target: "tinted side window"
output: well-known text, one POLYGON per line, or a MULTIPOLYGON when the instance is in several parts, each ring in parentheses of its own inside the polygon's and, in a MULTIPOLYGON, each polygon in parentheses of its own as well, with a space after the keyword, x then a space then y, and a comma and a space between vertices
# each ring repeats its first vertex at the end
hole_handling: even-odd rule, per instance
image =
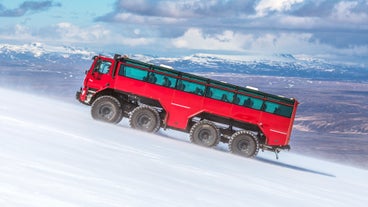
POLYGON ((156 84, 172 88, 175 88, 176 84, 177 78, 174 78, 178 76, 178 72, 175 71, 170 69, 165 69, 158 67, 154 67, 155 75, 156 73, 157 80, 156 84))
POLYGON ((207 92, 206 96, 214 99, 223 101, 228 102, 233 102, 234 97, 235 93, 228 91, 216 88, 210 87, 207 92))
POLYGON ((174 88, 176 83, 176 78, 171 77, 156 73, 156 75, 155 73, 157 79, 156 84, 168 87, 174 88))
POLYGON ((248 96, 242 94, 238 94, 237 97, 239 99, 237 104, 243 106, 259 110, 261 109, 263 104, 263 100, 256 98, 248 96))
POLYGON ((184 80, 178 80, 177 87, 177 89, 187 92, 192 93, 199 95, 204 95, 205 87, 205 85, 184 80))
POLYGON ((283 116, 287 117, 291 117, 292 111, 292 107, 279 104, 273 102, 265 101, 264 111, 265 110, 267 112, 283 116))
MULTIPOLYGON (((127 78, 128 77, 139 80, 145 80, 148 76, 148 71, 143 70, 127 66, 125 66, 124 69, 124 74, 127 78)), ((120 70, 119 72, 119 76, 120 74, 122 70, 120 70)))

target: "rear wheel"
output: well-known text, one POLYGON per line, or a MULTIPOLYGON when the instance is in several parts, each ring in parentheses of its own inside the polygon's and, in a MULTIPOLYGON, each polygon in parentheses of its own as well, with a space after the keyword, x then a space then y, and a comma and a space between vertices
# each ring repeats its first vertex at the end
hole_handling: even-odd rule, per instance
POLYGON ((91 114, 93 119, 110 123, 119 123, 122 119, 123 118, 122 114, 121 105, 119 101, 115 98, 111 96, 101 96, 94 101, 91 107, 91 114))
POLYGON ((203 120, 193 125, 190 131, 190 141, 193 143, 203 146, 207 147, 211 147, 215 146, 219 143, 220 139, 220 135, 219 130, 216 125, 212 122, 205 120, 203 120))
POLYGON ((259 143, 257 138, 249 132, 247 131, 238 131, 231 136, 228 146, 230 151, 235 154, 246 157, 255 157, 257 154, 259 150, 259 143))
POLYGON ((139 106, 133 110, 129 118, 129 123, 131 127, 137 129, 148 132, 154 132, 158 131, 161 125, 159 113, 154 109, 148 106, 139 106))

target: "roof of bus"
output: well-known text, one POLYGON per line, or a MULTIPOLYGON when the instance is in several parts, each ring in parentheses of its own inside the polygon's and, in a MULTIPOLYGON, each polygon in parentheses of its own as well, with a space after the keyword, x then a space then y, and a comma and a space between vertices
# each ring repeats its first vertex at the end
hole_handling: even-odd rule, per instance
POLYGON ((172 73, 176 73, 187 76, 195 78, 204 80, 208 83, 211 84, 221 85, 227 88, 230 88, 237 91, 248 93, 268 99, 275 101, 284 102, 282 103, 294 105, 295 101, 297 101, 293 98, 289 98, 264 92, 254 89, 246 87, 238 86, 233 84, 227 83, 217 80, 207 78, 189 73, 184 72, 173 69, 168 67, 155 65, 150 63, 144 62, 137 60, 129 58, 126 56, 119 56, 115 55, 114 59, 122 61, 130 62, 134 64, 138 64, 152 69, 156 68, 172 73))

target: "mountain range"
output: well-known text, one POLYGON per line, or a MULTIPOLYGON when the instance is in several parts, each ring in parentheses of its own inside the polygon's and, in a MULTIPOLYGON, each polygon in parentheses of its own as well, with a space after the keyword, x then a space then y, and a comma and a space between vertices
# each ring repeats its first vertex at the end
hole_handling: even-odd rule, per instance
MULTIPOLYGON (((298 77, 322 80, 336 80, 341 81, 364 82, 368 81, 368 73, 367 66, 350 63, 339 63, 329 62, 325 60, 299 55, 286 54, 260 55, 251 54, 247 55, 225 55, 196 53, 192 55, 180 57, 160 57, 152 55, 128 54, 129 57, 156 64, 163 64, 171 66, 176 69, 187 72, 197 72, 230 73, 254 75, 280 76, 283 77, 298 77)), ((35 68, 49 66, 57 67, 75 70, 75 68, 88 67, 91 58, 101 52, 67 46, 52 46, 39 43, 31 43, 22 45, 0 44, 0 66, 34 67, 35 68)), ((107 52, 106 56, 114 56, 107 52)))

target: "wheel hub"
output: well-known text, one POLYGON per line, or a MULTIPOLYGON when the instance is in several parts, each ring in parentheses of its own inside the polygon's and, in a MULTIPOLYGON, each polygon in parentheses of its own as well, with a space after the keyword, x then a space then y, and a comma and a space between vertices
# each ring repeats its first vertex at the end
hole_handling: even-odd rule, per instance
POLYGON ((112 114, 113 116, 113 111, 111 107, 112 106, 106 105, 102 106, 100 109, 100 113, 103 117, 108 119, 111 118, 112 114))
POLYGON ((144 115, 143 115, 139 117, 138 120, 138 124, 142 127, 148 128, 150 124, 151 120, 148 116, 144 115))
POLYGON ((239 142, 237 148, 238 146, 239 151, 246 153, 249 153, 250 144, 249 141, 243 140, 239 142))
POLYGON ((202 129, 199 133, 198 136, 201 141, 207 143, 209 143, 212 138, 210 131, 206 129, 202 129))

